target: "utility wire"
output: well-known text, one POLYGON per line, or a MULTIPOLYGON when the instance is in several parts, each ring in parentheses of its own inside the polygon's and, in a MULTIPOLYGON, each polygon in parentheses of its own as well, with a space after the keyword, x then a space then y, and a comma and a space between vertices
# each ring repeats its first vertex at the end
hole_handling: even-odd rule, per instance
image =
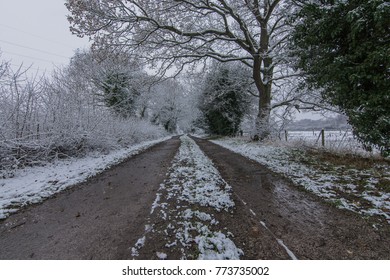
MULTIPOLYGON (((10 54, 31 59, 45 61, 43 62, 48 62, 53 64, 56 62, 53 62, 53 61, 40 58, 29 56, 25 55, 12 52, 2 50, 2 52, 10 54)), ((61 64, 63 63, 57 62, 55 63, 61 64)))
POLYGON ((4 24, 0 24, 0 26, 16 31, 22 33, 27 34, 27 35, 35 37, 46 41, 49 42, 63 46, 68 46, 66 47, 74 48, 74 46, 71 46, 65 43, 63 43, 56 41, 43 37, 42 36, 27 32, 23 30, 18 29, 14 27, 9 26, 4 24))
POLYGON ((70 59, 70 58, 65 56, 56 54, 42 50, 25 46, 18 44, 3 40, 0 40, 0 42, 1 42, 11 45, 27 49, 39 52, 46 54, 63 58, 70 59))

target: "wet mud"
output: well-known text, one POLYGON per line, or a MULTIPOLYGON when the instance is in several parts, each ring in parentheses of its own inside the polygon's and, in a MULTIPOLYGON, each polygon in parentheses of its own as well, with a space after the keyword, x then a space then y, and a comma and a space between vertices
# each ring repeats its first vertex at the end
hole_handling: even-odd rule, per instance
MULTIPOLYGON (((375 229, 371 222, 354 213, 347 210, 342 210, 328 204, 313 194, 301 190, 287 180, 272 172, 260 164, 205 140, 194 138, 202 150, 214 163, 224 179, 233 187, 234 195, 236 199, 256 221, 258 227, 264 229, 271 234, 281 247, 291 252, 297 259, 390 259, 390 226, 385 223, 375 229)), ((279 249, 272 255, 273 248, 268 248, 269 252, 262 257, 266 259, 279 259, 279 249)), ((262 247, 256 249, 254 243, 253 250, 264 250, 262 247)))

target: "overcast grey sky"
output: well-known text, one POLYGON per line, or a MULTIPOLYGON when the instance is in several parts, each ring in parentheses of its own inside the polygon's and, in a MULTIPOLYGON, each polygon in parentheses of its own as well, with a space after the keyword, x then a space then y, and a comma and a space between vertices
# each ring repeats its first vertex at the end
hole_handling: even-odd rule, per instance
POLYGON ((81 39, 76 36, 71 34, 66 16, 68 12, 64 4, 65 0, 0 0, 0 44, 1 60, 11 61, 13 68, 23 63, 26 66, 33 64, 33 69, 47 70, 50 71, 55 66, 66 65, 76 49, 81 48, 85 48, 89 45, 88 38, 81 39))

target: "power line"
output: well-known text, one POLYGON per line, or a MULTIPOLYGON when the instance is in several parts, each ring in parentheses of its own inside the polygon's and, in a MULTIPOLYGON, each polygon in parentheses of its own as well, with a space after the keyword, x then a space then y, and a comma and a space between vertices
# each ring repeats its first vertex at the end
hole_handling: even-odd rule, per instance
MULTIPOLYGON (((25 55, 12 52, 2 50, 2 52, 10 54, 31 59, 38 60, 51 63, 54 64, 55 62, 53 61, 40 58, 29 56, 25 55)), ((55 63, 62 64, 61 62, 57 62, 55 63)))
POLYGON ((1 42, 11 45, 27 49, 39 52, 46 54, 63 58, 70 59, 70 58, 65 56, 56 54, 42 50, 25 46, 11 42, 3 40, 0 40, 0 42, 1 42))
POLYGON ((36 34, 30 33, 20 29, 17 29, 17 28, 2 24, 0 24, 0 26, 16 31, 22 33, 38 38, 49 42, 57 44, 62 46, 66 46, 71 48, 75 48, 74 47, 69 45, 65 43, 63 43, 46 38, 36 34))

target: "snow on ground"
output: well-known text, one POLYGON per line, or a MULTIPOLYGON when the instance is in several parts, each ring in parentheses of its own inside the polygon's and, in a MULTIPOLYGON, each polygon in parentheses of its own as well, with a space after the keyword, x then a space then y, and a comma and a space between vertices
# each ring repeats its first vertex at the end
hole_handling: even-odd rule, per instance
MULTIPOLYGON (((213 213, 231 212, 234 205, 231 195, 231 188, 221 177, 209 158, 207 158, 193 140, 187 136, 182 136, 180 149, 174 159, 166 179, 159 189, 152 207, 151 213, 157 215, 157 220, 164 221, 162 228, 153 224, 153 233, 164 237, 166 252, 158 252, 158 258, 167 258, 172 250, 181 252, 181 259, 238 259, 243 253, 229 237, 230 233, 226 229, 222 231, 215 228, 219 223, 213 213)), ((139 248, 132 247, 136 252, 132 257, 137 257, 139 248)), ((149 242, 153 242, 152 236, 149 242)))
POLYGON ((299 185, 332 203, 338 207, 347 209, 368 216, 379 215, 384 216, 390 224, 390 194, 388 190, 389 186, 385 187, 380 185, 390 183, 390 166, 385 164, 378 164, 374 165, 370 168, 362 170, 351 166, 333 164, 325 161, 320 161, 313 155, 308 154, 305 149, 288 146, 284 146, 276 143, 256 143, 240 138, 226 138, 212 141, 213 142, 258 162, 266 166, 276 173, 279 173, 292 180, 295 184, 299 185))
MULTIPOLYGON (((324 130, 325 135, 325 144, 331 146, 333 145, 338 146, 344 146, 350 143, 355 145, 359 143, 354 137, 352 131, 346 130, 347 131, 339 130, 324 130)), ((315 130, 311 131, 288 131, 287 134, 288 141, 303 141, 315 143, 321 143, 321 130, 315 130)))
MULTIPOLYGON (((354 136, 352 131, 348 130, 324 130, 325 148, 330 151, 338 153, 347 153, 365 156, 379 155, 380 151, 374 148, 370 151, 365 150, 363 146, 354 136)), ((314 130, 312 131, 287 131, 287 135, 288 143, 284 143, 291 146, 304 145, 310 147, 318 147, 322 145, 322 139, 321 130, 314 130)), ((280 137, 285 141, 286 137, 285 133, 281 133, 280 137)))
POLYGON ((106 155, 98 154, 88 156, 84 158, 74 158, 56 161, 45 166, 31 167, 22 169, 15 171, 15 177, 6 179, 0 179, 0 219, 6 218, 9 214, 17 211, 22 207, 26 205, 40 202, 56 193, 60 192, 66 188, 84 181, 91 177, 100 173, 111 166, 119 163, 127 158, 137 154, 146 149, 171 137, 167 137, 161 139, 141 143, 125 149, 116 150, 106 155))

